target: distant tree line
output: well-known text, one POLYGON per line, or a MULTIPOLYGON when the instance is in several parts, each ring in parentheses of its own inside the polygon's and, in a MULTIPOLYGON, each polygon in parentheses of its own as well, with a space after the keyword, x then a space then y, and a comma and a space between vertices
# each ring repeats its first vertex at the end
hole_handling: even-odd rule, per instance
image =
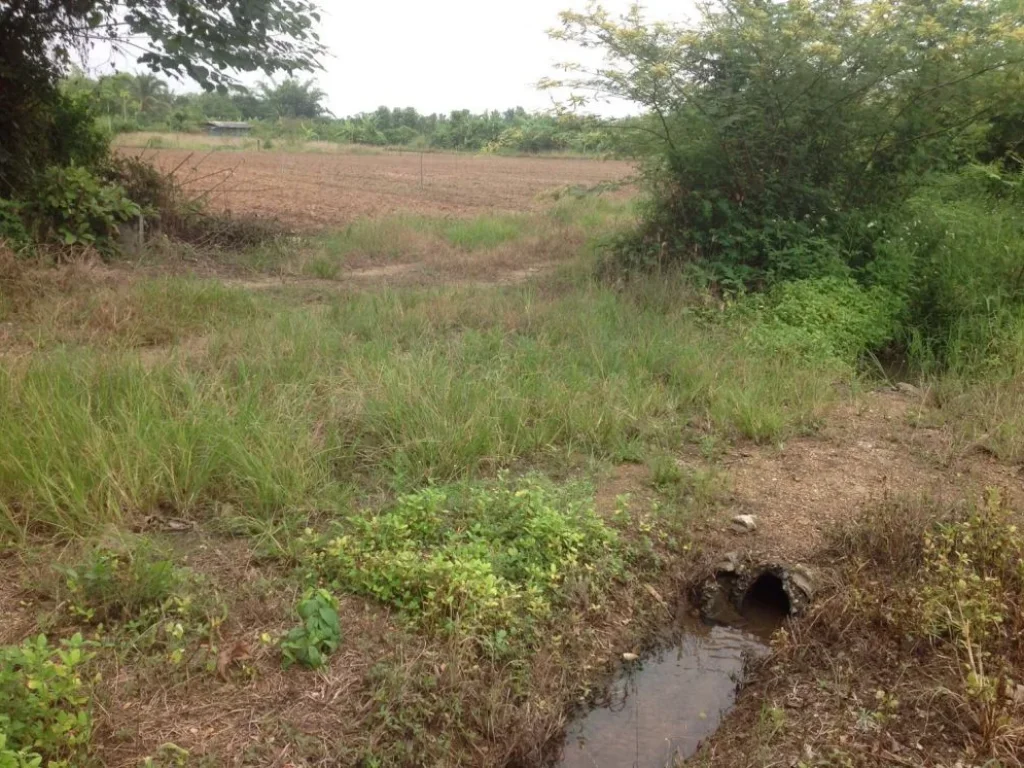
POLYGON ((254 136, 275 139, 313 140, 370 145, 471 151, 564 152, 623 154, 636 145, 633 129, 639 127, 640 119, 611 120, 573 114, 533 114, 520 107, 476 113, 466 110, 424 115, 412 107, 398 108, 380 107, 374 111, 341 118, 333 116, 325 105, 325 93, 311 80, 286 79, 279 84, 264 83, 254 89, 234 88, 194 93, 171 93, 167 83, 154 74, 119 73, 92 79, 77 71, 64 81, 65 92, 90 102, 101 125, 113 133, 147 130, 187 132, 200 130, 206 120, 246 121, 254 124, 254 136))

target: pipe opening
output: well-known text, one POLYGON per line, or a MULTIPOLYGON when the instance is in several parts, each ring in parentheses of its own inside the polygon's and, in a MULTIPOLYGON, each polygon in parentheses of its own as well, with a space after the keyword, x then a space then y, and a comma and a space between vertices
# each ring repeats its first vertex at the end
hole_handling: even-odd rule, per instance
POLYGON ((792 606, 782 580, 778 575, 770 572, 764 572, 756 579, 747 590, 740 605, 740 614, 753 625, 778 627, 792 613, 792 606))

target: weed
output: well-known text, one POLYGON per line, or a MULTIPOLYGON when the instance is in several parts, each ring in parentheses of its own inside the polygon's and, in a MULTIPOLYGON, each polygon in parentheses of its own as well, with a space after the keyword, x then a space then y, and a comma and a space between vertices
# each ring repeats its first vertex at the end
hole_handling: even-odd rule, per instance
POLYGON ((98 547, 89 551, 80 563, 73 565, 57 565, 57 569, 65 581, 69 611, 88 622, 103 623, 132 620, 165 606, 184 584, 186 575, 169 560, 163 559, 149 546, 142 544, 130 549, 113 549, 98 547))
POLYGON ((48 768, 68 768, 79 765, 88 753, 92 728, 89 699, 81 672, 92 656, 82 636, 77 634, 57 647, 52 646, 44 635, 25 641, 21 646, 0 646, 0 765, 22 767, 39 766, 44 759, 48 768))
POLYGON ((321 257, 313 259, 306 263, 305 268, 309 275, 324 280, 333 280, 338 277, 341 267, 340 262, 321 257))
POLYGON ((326 665, 327 657, 337 649, 341 641, 341 632, 337 602, 330 593, 322 589, 310 590, 297 606, 297 611, 302 621, 301 625, 289 631, 281 641, 280 646, 284 660, 285 668, 297 662, 311 668, 316 669, 326 665))
POLYGON ((651 473, 651 479, 655 486, 661 488, 672 486, 677 486, 683 482, 684 476, 683 471, 674 457, 663 455, 658 455, 649 460, 649 465, 651 473))
POLYGON ((490 248, 519 237, 524 229, 524 222, 519 218, 507 217, 482 217, 465 220, 454 220, 443 225, 441 229, 446 239, 453 245, 467 251, 490 248))
POLYGON ((511 644, 529 637, 536 622, 549 616, 557 603, 559 586, 569 579, 585 576, 595 590, 623 569, 617 534, 599 519, 590 505, 532 479, 514 483, 462 488, 429 488, 400 498, 393 508, 370 518, 356 517, 341 527, 343 532, 317 544, 312 558, 317 570, 342 587, 399 608, 412 622, 426 629, 472 636, 499 654, 511 644))
MULTIPOLYGON (((106 308, 127 314, 109 323, 107 333, 128 342, 210 329, 206 352, 194 359, 158 358, 144 366, 130 355, 105 355, 89 348, 56 349, 0 370, 0 399, 7 417, 0 421, 0 526, 10 535, 22 535, 31 528, 81 534, 165 504, 184 514, 204 514, 224 502, 270 520, 285 510, 332 504, 345 484, 358 480, 406 490, 432 478, 442 483, 462 479, 523 459, 579 454, 607 458, 641 454, 652 444, 665 451, 679 445, 695 420, 726 438, 738 435, 765 441, 812 429, 834 396, 832 364, 784 359, 769 352, 753 351, 731 327, 706 326, 689 313, 644 306, 607 288, 584 285, 556 295, 539 295, 529 288, 489 292, 485 307, 478 290, 402 291, 355 295, 328 301, 323 311, 309 312, 239 291, 193 281, 161 281, 133 289, 130 301, 106 308)), ((67 321, 93 313, 68 310, 67 321)))

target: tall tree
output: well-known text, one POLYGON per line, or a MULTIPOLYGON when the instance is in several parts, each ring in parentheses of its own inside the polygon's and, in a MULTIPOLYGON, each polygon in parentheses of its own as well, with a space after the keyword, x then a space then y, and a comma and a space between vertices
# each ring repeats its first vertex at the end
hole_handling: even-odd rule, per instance
POLYGON ((70 97, 58 91, 58 81, 68 68, 74 51, 83 53, 102 41, 125 53, 135 55, 140 66, 178 78, 190 77, 207 89, 228 87, 237 71, 293 72, 315 69, 324 50, 314 27, 320 18, 314 0, 4 0, 0 5, 0 195, 27 183, 38 166, 68 160, 74 149, 66 145, 68 135, 80 137, 89 120, 81 106, 72 108, 70 97))
POLYGON ((145 114, 151 114, 165 110, 169 105, 168 97, 169 93, 167 83, 156 75, 152 73, 140 73, 132 79, 132 95, 138 105, 141 112, 145 114))
POLYGON ((279 117, 290 118, 317 118, 329 112, 323 104, 326 94, 316 86, 313 80, 302 81, 292 78, 288 78, 279 85, 261 84, 262 95, 274 114, 279 117))

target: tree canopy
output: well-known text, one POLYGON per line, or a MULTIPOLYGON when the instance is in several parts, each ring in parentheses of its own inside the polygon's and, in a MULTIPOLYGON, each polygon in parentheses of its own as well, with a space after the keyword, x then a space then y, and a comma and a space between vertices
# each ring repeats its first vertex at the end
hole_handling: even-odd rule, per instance
POLYGON ((646 22, 638 5, 620 18, 593 4, 584 12, 566 12, 553 36, 605 54, 598 66, 568 65, 566 77, 546 84, 572 88, 577 105, 602 93, 635 102, 648 110, 647 134, 652 145, 648 173, 656 201, 649 220, 648 247, 686 259, 695 257, 754 271, 778 269, 766 256, 819 240, 864 235, 852 218, 871 223, 873 211, 882 211, 905 198, 928 172, 957 165, 985 150, 997 155, 1013 146, 1011 125, 1021 126, 1024 61, 1024 18, 1019 0, 723 0, 705 5, 693 27, 646 22))
MULTIPOLYGON (((52 162, 67 163, 83 150, 69 145, 89 131, 85 108, 57 89, 59 79, 66 74, 76 52, 84 56, 96 44, 108 44, 150 70, 178 78, 191 78, 207 89, 226 89, 237 72, 293 72, 315 69, 324 50, 317 35, 318 10, 312 0, 6 0, 0 8, 0 192, 23 186, 35 171, 52 162)), ((147 101, 159 97, 156 93, 141 95, 147 101)))

